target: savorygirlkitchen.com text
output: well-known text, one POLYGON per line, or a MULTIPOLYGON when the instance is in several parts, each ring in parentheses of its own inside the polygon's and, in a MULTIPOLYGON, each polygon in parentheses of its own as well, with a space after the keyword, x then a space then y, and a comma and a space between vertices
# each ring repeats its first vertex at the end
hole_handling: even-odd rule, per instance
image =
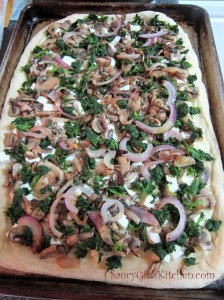
POLYGON ((180 272, 179 270, 173 271, 167 271, 159 270, 155 273, 143 271, 131 272, 119 272, 115 270, 111 270, 108 274, 111 280, 125 280, 134 281, 138 280, 141 281, 146 280, 152 278, 155 280, 173 280, 198 279, 214 279, 216 274, 208 272, 193 273, 187 272, 183 273, 183 271, 180 272))

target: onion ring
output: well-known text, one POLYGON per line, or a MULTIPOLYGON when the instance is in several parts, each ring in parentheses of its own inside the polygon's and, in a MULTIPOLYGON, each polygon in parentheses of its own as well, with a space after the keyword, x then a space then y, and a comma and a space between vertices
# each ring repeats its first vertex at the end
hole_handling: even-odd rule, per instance
POLYGON ((159 203, 158 202, 157 209, 161 209, 164 205, 168 204, 172 204, 173 205, 178 209, 180 217, 179 222, 176 228, 171 232, 169 232, 166 236, 166 242, 171 242, 176 240, 181 236, 184 231, 186 225, 187 219, 187 217, 185 209, 183 205, 177 198, 171 197, 165 197, 167 198, 163 198, 159 203))

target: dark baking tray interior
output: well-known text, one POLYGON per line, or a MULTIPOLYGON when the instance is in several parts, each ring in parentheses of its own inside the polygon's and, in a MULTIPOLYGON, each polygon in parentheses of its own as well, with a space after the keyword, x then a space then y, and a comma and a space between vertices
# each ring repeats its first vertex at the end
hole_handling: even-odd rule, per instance
MULTIPOLYGON (((224 161, 224 137, 222 136, 224 123, 224 102, 223 83, 218 59, 208 15, 203 9, 196 6, 188 5, 154 5, 141 1, 141 3, 128 3, 122 2, 118 3, 86 2, 41 3, 28 6, 22 13, 13 34, 0 70, 0 100, 1 110, 14 71, 21 55, 24 49, 34 32, 40 29, 43 25, 74 13, 101 13, 105 14, 116 13, 124 13, 137 12, 145 10, 151 10, 165 13, 182 25, 189 35, 194 48, 199 58, 205 84, 207 88, 209 98, 211 114, 213 123, 220 148, 223 163, 224 161)), ((0 274, 0 294, 15 295, 29 297, 59 299, 127 299, 162 299, 170 297, 174 299, 193 299, 223 299, 224 281, 223 279, 203 289, 197 290, 156 290, 115 285, 111 285, 95 282, 88 282, 82 281, 39 276, 13 275, 8 274, 2 271, 0 274)))

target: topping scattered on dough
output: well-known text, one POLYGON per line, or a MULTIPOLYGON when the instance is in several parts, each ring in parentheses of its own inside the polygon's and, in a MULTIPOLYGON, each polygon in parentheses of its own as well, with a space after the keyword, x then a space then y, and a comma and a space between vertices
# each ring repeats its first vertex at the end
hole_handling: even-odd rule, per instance
POLYGON ((153 251, 165 265, 179 259, 187 266, 198 263, 193 254, 199 250, 208 251, 212 248, 213 235, 221 227, 221 221, 213 218, 215 200, 208 186, 212 159, 209 151, 194 147, 206 133, 194 122, 202 110, 195 103, 200 92, 197 86, 197 76, 192 71, 192 62, 185 57, 188 52, 183 39, 178 36, 179 27, 160 20, 157 15, 150 19, 136 14, 131 21, 125 22, 125 15, 113 16, 91 15, 73 22, 55 22, 47 28, 45 41, 33 49, 28 63, 20 70, 26 73, 27 78, 18 92, 17 97, 10 99, 10 116, 14 117, 11 126, 12 131, 5 135, 5 152, 0 154, 0 162, 5 163, 10 155, 11 165, 8 170, 7 186, 11 189, 11 203, 6 212, 13 225, 7 235, 8 240, 30 247, 35 255, 45 259, 64 253, 74 253, 75 258, 82 259, 94 250, 98 253, 98 262, 105 261, 109 270, 122 266, 122 258, 128 255, 142 256, 145 251, 153 251))

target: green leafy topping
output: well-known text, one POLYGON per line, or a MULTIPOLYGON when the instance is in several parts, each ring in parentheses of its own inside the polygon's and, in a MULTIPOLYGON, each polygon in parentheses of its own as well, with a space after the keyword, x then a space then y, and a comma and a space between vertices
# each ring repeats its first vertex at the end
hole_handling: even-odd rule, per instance
POLYGON ((25 226, 24 228, 22 240, 23 240, 23 244, 26 246, 31 246, 33 242, 33 235, 31 230, 29 226, 25 226))
POLYGON ((84 160, 84 163, 82 173, 83 176, 89 176, 90 172, 90 169, 94 169, 95 167, 95 159, 93 158, 89 158, 91 157, 86 156, 84 160))
POLYGON ((22 168, 20 172, 23 183, 26 183, 31 181, 33 176, 33 174, 29 168, 26 164, 22 164, 22 168))
POLYGON ((44 165, 38 165, 36 170, 38 175, 41 176, 46 175, 50 170, 51 169, 44 165))
POLYGON ((151 177, 154 182, 158 185, 160 185, 164 182, 165 176, 164 172, 161 166, 160 165, 156 165, 156 167, 151 170, 151 176, 153 177, 151 177))
POLYGON ((65 55, 75 58, 75 52, 67 45, 66 44, 61 38, 57 38, 59 39, 56 39, 55 45, 57 46, 60 51, 60 55, 63 56, 65 55))
POLYGON ((190 101, 190 100, 186 92, 182 91, 178 91, 177 94, 176 99, 177 103, 179 101, 190 101))
POLYGON ((35 78, 34 77, 30 77, 25 81, 24 81, 20 89, 22 91, 26 94, 29 95, 33 93, 34 91, 31 87, 34 82, 35 82, 35 78))
POLYGON ((128 133, 129 133, 131 137, 135 139, 139 137, 139 131, 135 125, 129 124, 131 125, 122 126, 122 130, 123 129, 128 133))
POLYGON ((81 196, 79 196, 77 200, 76 205, 79 210, 78 215, 81 219, 83 219, 87 211, 93 210, 94 212, 96 209, 96 205, 89 200, 81 196))
POLYGON ((169 170, 172 176, 173 175, 175 177, 180 177, 181 173, 181 168, 176 166, 171 166, 170 165, 169 170))
POLYGON ((178 46, 182 46, 184 42, 182 38, 178 38, 180 39, 176 40, 175 44, 178 46))
POLYGON ((220 220, 209 219, 206 223, 205 226, 206 229, 211 232, 214 232, 219 230, 222 223, 222 221, 220 220))
POLYGON ((128 106, 128 101, 126 100, 120 100, 119 99, 118 104, 121 109, 126 109, 128 106))
POLYGON ((113 139, 109 139, 105 140, 105 143, 108 149, 113 150, 117 150, 118 148, 118 142, 117 142, 113 139))
POLYGON ((145 180, 141 181, 135 181, 131 183, 131 189, 139 191, 141 196, 145 195, 146 194, 148 195, 153 193, 154 189, 155 189, 155 185, 150 181, 145 180))
POLYGON ((136 14, 131 23, 132 24, 137 25, 141 25, 143 21, 143 18, 137 14, 136 14))
POLYGON ((85 139, 89 140, 92 145, 96 147, 103 143, 103 141, 100 136, 91 129, 90 128, 86 128, 86 129, 82 131, 81 136, 83 139, 87 138, 85 139))
POLYGON ((17 148, 13 149, 6 149, 4 150, 5 154, 9 155, 18 162, 23 164, 24 162, 25 157, 24 156, 25 151, 27 151, 27 146, 23 143, 24 142, 20 140, 18 144, 17 148))
POLYGON ((29 190, 25 188, 21 188, 23 189, 19 189, 15 190, 12 202, 10 206, 8 208, 6 212, 7 216, 11 219, 12 224, 18 223, 17 222, 17 220, 24 215, 25 215, 25 212, 22 206, 23 199, 22 195, 27 195, 29 192, 29 190))
POLYGON ((95 114, 93 115, 101 114, 103 111, 103 105, 97 102, 97 98, 95 97, 84 97, 81 102, 83 108, 85 112, 88 112, 90 114, 95 114))
POLYGON ((187 266, 195 265, 196 263, 196 259, 192 257, 186 257, 188 258, 184 258, 184 261, 187 266))
POLYGON ((212 156, 208 153, 207 153, 202 150, 198 150, 194 148, 191 146, 188 147, 188 152, 190 156, 199 161, 204 160, 208 161, 212 161, 213 160, 212 156))
POLYGON ((79 73, 84 62, 84 60, 78 59, 76 61, 72 62, 72 63, 71 65, 73 69, 71 70, 70 71, 70 75, 71 73, 74 74, 79 74, 79 73))
POLYGON ((73 115, 74 107, 72 106, 65 106, 63 109, 64 112, 68 114, 73 115))
POLYGON ((41 211, 47 214, 48 212, 49 214, 50 210, 52 204, 54 200, 54 197, 50 196, 48 197, 43 201, 38 201, 38 206, 41 211))
POLYGON ((121 268, 122 266, 122 257, 120 256, 114 255, 106 259, 107 271, 114 269, 121 268))
POLYGON ((89 250, 97 250, 99 253, 99 263, 100 261, 100 253, 101 249, 104 245, 104 243, 99 234, 100 233, 95 233, 93 237, 89 238, 85 241, 79 241, 76 246, 75 252, 74 253, 77 258, 84 258, 87 254, 89 250))
POLYGON ((47 186, 41 189, 40 190, 40 194, 44 195, 45 194, 48 192, 51 192, 52 190, 51 186, 47 185, 47 186))
POLYGON ((170 212, 168 207, 167 205, 163 207, 159 210, 154 210, 152 211, 154 216, 155 216, 158 221, 162 227, 163 224, 164 225, 165 222, 168 218, 169 220, 170 214, 170 212))
POLYGON ((188 62, 186 61, 186 57, 183 57, 180 63, 181 64, 181 68, 182 67, 185 69, 192 67, 192 65, 188 62))
POLYGON ((30 70, 31 64, 28 64, 24 65, 22 68, 21 66, 21 71, 27 74, 31 73, 30 72, 30 70))
POLYGON ((195 82, 197 79, 197 75, 190 75, 187 77, 187 81, 191 84, 194 84, 194 80, 195 82))
POLYGON ((28 118, 18 117, 13 121, 10 123, 15 126, 18 130, 27 132, 27 131, 33 127, 35 123, 35 119, 33 118, 28 118))
POLYGON ((191 115, 195 115, 200 113, 201 111, 200 107, 191 107, 189 108, 189 112, 191 115))
POLYGON ((70 138, 72 138, 78 136, 80 133, 80 120, 75 120, 77 121, 69 121, 65 123, 64 128, 66 132, 66 135, 70 138))
POLYGON ((110 186, 106 188, 106 189, 108 193, 113 195, 120 196, 124 195, 126 192, 125 188, 122 186, 110 186))
POLYGON ((189 237, 197 237, 199 236, 201 231, 200 226, 197 221, 197 223, 196 223, 192 221, 188 221, 187 224, 186 228, 186 232, 189 237))
POLYGON ((42 59, 43 56, 50 53, 49 52, 47 49, 44 49, 39 46, 36 46, 33 50, 32 52, 34 57, 34 58, 38 59, 42 59))
POLYGON ((49 139, 50 138, 44 138, 46 139, 42 139, 40 143, 40 147, 43 149, 44 149, 51 145, 51 143, 49 139))
POLYGON ((177 105, 177 117, 181 119, 186 116, 189 112, 189 108, 187 104, 184 102, 182 103, 181 103, 177 105))

